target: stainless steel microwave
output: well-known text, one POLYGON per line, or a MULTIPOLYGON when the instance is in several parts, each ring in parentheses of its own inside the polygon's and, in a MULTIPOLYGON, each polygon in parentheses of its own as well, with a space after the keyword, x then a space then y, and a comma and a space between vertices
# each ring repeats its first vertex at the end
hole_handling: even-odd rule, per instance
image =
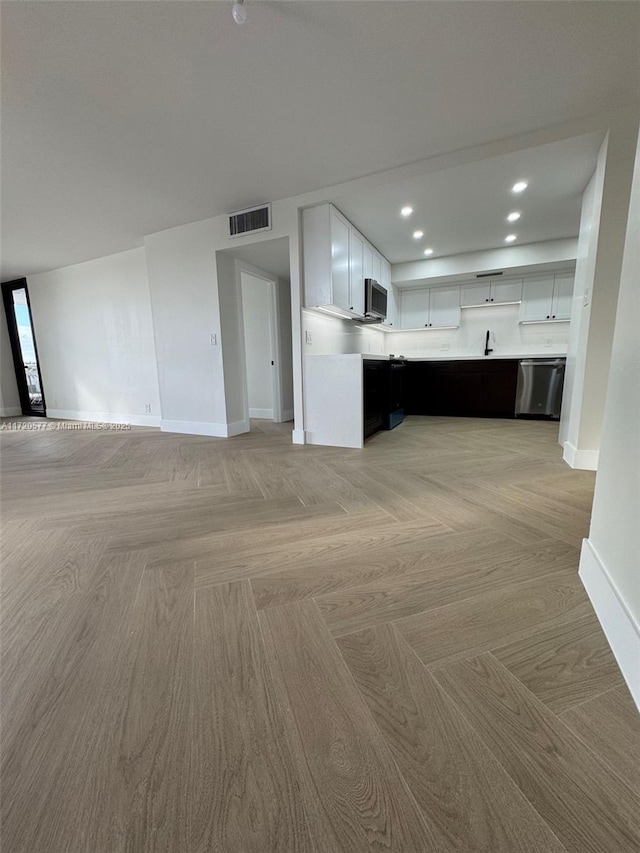
POLYGON ((387 314, 387 290, 374 279, 368 278, 365 281, 365 317, 369 319, 384 320, 387 314))

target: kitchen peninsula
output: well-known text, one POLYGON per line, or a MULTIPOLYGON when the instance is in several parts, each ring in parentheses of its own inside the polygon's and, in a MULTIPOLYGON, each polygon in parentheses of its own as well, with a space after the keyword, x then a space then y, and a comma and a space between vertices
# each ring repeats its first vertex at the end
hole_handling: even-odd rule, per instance
MULTIPOLYGON (((514 418, 518 366, 521 358, 564 359, 565 353, 544 353, 539 354, 474 356, 411 357, 404 360, 407 364, 407 377, 404 393, 404 404, 407 414, 514 418)), ((391 361, 388 355, 349 354, 309 355, 305 356, 305 410, 307 443, 361 449, 369 432, 366 421, 369 406, 365 405, 367 362, 380 364, 391 361)), ((385 418, 381 411, 380 420, 385 418)))

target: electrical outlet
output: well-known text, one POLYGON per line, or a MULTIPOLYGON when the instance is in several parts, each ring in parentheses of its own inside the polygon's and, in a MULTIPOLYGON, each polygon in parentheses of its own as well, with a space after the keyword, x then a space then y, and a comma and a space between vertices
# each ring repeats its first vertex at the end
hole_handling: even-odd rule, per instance
POLYGON ((551 347, 552 345, 552 339, 550 338, 545 338, 544 341, 544 346, 547 347, 551 347))
POLYGON ((211 333, 210 338, 210 343, 213 347, 217 345, 217 334, 215 333, 211 333))
POLYGON ((152 405, 151 403, 147 403, 146 405, 145 403, 145 413, 150 414, 152 411, 152 405))
POLYGON ((307 330, 305 332, 305 342, 308 346, 312 344, 312 336, 311 331, 307 330))
POLYGON ((449 351, 450 347, 449 343, 444 343, 440 345, 440 351, 444 351, 443 352, 449 351))

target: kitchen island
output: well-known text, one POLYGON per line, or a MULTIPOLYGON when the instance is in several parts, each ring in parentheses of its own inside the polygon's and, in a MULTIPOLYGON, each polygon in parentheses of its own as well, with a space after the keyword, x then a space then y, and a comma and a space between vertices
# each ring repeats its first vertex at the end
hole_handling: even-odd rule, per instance
MULTIPOLYGON (((518 364, 521 358, 565 358, 565 353, 523 353, 519 354, 492 354, 482 357, 474 355, 407 358, 408 368, 405 397, 406 414, 510 418, 514 418, 518 364)), ((365 407, 364 362, 389 362, 389 355, 340 354, 336 355, 306 355, 305 360, 305 443, 352 448, 362 448, 366 437, 373 431, 371 424, 384 422, 384 411, 377 417, 371 411, 371 399, 380 396, 376 390, 365 407)), ((375 376, 379 371, 368 371, 369 376, 375 376)))

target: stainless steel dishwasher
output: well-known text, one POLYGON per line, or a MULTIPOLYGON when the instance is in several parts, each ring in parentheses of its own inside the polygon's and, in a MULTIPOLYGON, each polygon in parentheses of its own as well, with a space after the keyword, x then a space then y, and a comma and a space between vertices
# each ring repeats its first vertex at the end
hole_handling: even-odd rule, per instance
POLYGON ((538 359, 533 358, 520 360, 519 365, 516 395, 515 417, 534 417, 552 419, 559 419, 561 407, 566 359, 562 358, 550 359, 538 359))

